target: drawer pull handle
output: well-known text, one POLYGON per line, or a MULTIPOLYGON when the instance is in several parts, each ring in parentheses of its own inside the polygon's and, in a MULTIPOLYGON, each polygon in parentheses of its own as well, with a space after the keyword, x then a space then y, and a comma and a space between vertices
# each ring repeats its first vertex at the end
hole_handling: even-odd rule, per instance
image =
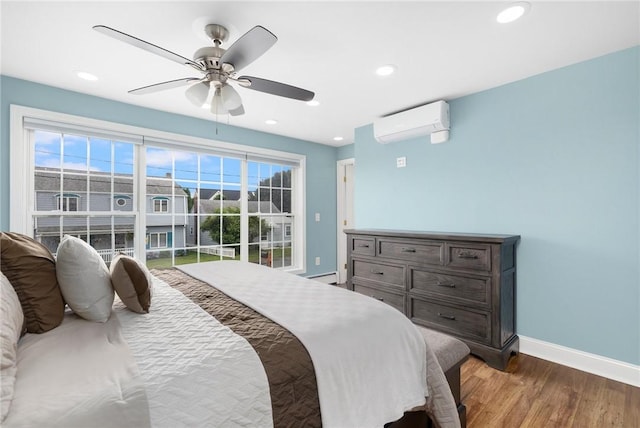
POLYGON ((442 318, 444 318, 450 320, 454 320, 456 319, 455 316, 451 315, 441 314, 443 313, 438 313, 438 316, 442 318))
POLYGON ((455 288, 455 283, 443 283, 437 282, 436 285, 438 286, 451 288, 455 288))
POLYGON ((478 255, 474 254, 470 252, 463 252, 459 253, 458 257, 464 259, 478 259, 478 255))
POLYGON ((370 272, 370 273, 378 275, 382 275, 385 273, 381 271, 377 271, 372 269, 370 272))
POLYGON ((384 300, 385 299, 381 298, 374 296, 369 296, 371 297, 382 302, 384 302, 384 300))
POLYGON ((358 247, 363 248, 369 248, 369 245, 367 244, 361 244, 359 245, 358 246, 358 247))
POLYGON ((416 249, 412 248, 402 248, 401 250, 402 252, 411 253, 416 253, 416 249))

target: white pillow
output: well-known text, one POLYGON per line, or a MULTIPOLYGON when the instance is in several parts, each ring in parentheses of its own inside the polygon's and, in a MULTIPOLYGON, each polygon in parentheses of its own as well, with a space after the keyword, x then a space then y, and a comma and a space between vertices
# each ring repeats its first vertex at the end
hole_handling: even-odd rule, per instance
POLYGON ((87 320, 99 322, 106 322, 110 316, 114 299, 114 290, 111 284, 110 274, 105 262, 94 248, 81 239, 65 235, 58 246, 56 258, 56 275, 63 297, 70 308, 79 316, 87 320))
POLYGON ((15 381, 17 368, 17 344, 23 328, 24 320, 24 316, 19 299, 13 287, 7 278, 0 271, 0 347, 1 351, 0 358, 0 399, 1 403, 0 414, 0 422, 4 420, 8 413, 11 402, 13 398, 15 381))

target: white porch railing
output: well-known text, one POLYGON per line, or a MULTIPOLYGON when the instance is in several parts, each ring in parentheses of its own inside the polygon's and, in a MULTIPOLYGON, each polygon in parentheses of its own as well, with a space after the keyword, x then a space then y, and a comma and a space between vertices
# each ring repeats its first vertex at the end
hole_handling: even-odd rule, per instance
POLYGON ((114 249, 96 250, 98 253, 106 263, 110 263, 114 259, 116 255, 121 254, 121 253, 131 257, 135 256, 134 255, 134 248, 124 248, 120 249, 114 249))

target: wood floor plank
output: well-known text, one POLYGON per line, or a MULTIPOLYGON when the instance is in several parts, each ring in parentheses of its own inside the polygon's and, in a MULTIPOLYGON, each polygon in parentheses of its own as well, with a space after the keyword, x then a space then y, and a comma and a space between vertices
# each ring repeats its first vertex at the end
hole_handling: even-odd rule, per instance
POLYGON ((640 388, 636 388, 628 385, 626 385, 628 391, 625 395, 625 413, 624 417, 623 426, 636 427, 640 427, 640 388))
POLYGON ((503 427, 551 427, 556 428, 571 427, 582 428, 597 427, 640 428, 640 388, 631 386, 523 354, 511 359, 504 373, 489 367, 482 360, 472 357, 462 366, 461 374, 462 384, 461 394, 463 402, 467 407, 467 428, 503 427))

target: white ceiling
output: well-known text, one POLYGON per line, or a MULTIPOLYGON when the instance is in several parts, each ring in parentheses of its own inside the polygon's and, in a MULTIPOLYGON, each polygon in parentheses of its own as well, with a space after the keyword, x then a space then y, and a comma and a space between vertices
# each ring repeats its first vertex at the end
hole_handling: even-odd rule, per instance
POLYGON ((92 30, 97 23, 109 26, 190 58, 197 49, 210 43, 202 29, 207 22, 223 24, 232 32, 226 47, 255 25, 262 25, 278 36, 278 42, 261 57, 240 72, 313 90, 320 105, 314 108, 300 102, 238 87, 247 114, 236 117, 219 117, 220 122, 336 146, 352 143, 354 128, 371 123, 375 118, 439 99, 449 100, 581 61, 640 44, 640 1, 532 2, 532 10, 520 20, 509 24, 497 24, 495 16, 507 2, 460 1, 366 2, 359 1, 251 2, 67 2, 1 1, 1 73, 7 75, 137 105, 210 120, 216 119, 210 112, 195 107, 184 97, 184 87, 147 95, 130 95, 127 90, 156 83, 200 74, 191 69, 126 44, 92 30), (382 79, 374 74, 376 66, 392 63, 398 67, 396 74, 382 79), (87 71, 100 77, 96 83, 76 78, 75 71, 87 71), (278 125, 266 125, 265 119, 277 119, 278 125), (344 141, 333 141, 334 136, 344 136, 344 141))

